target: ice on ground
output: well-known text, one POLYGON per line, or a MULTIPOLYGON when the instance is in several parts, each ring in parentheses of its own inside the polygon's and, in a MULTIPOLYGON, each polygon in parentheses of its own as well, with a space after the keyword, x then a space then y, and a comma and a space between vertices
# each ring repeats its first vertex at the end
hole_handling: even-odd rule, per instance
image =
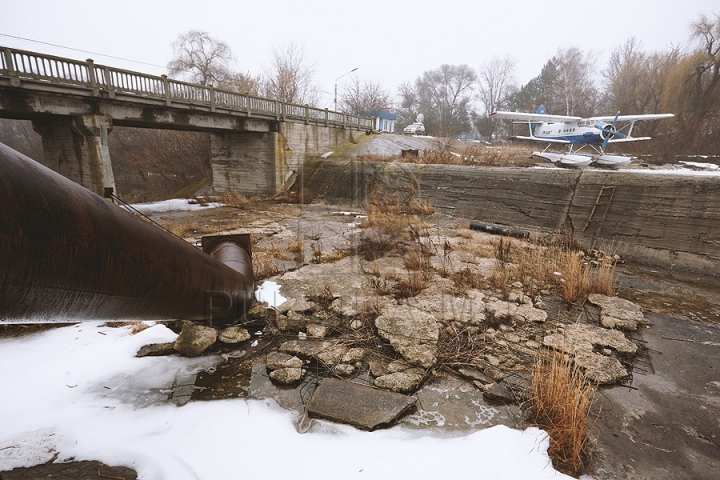
POLYGON ((680 163, 690 166, 694 167, 703 168, 710 170, 716 170, 720 169, 720 166, 716 164, 711 163, 697 162, 684 161, 680 161, 680 163))
POLYGON ((173 340, 176 334, 159 324, 133 335, 128 327, 110 328, 98 322, 88 322, 16 338, 0 338, 0 451, 13 454, 0 454, 0 471, 45 461, 98 460, 107 464, 127 466, 136 470, 140 479, 167 480, 213 479, 238 477, 311 479, 360 477, 378 479, 419 478, 470 478, 481 472, 483 479, 540 479, 571 478, 555 472, 546 453, 549 443, 545 433, 533 427, 521 432, 500 425, 459 437, 429 437, 419 430, 398 427, 374 432, 361 432, 351 427, 315 420, 307 433, 299 434, 293 422, 293 414, 269 400, 234 399, 189 403, 184 406, 131 401, 170 383, 175 376, 213 363, 220 357, 191 359, 178 356, 135 358, 135 353, 143 344, 173 340))
POLYGON ((287 299, 280 294, 280 286, 275 282, 269 281, 265 281, 260 285, 258 286, 255 292, 255 297, 258 302, 265 303, 272 307, 277 307, 283 304, 287 299))
POLYGON ((163 201, 136 204, 130 205, 135 209, 143 213, 152 213, 176 211, 192 211, 201 210, 223 206, 223 203, 212 202, 205 205, 201 205, 197 203, 189 203, 197 201, 193 199, 172 199, 163 201))

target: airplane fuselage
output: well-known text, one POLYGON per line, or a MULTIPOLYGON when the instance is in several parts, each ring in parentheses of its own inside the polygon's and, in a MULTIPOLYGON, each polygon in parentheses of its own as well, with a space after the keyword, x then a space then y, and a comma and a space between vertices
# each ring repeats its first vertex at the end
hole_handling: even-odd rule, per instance
POLYGON ((604 137, 601 132, 593 124, 581 125, 587 121, 581 121, 579 122, 561 122, 533 124, 531 127, 533 131, 533 136, 539 140, 558 141, 566 142, 572 144, 600 144, 604 142, 604 137))

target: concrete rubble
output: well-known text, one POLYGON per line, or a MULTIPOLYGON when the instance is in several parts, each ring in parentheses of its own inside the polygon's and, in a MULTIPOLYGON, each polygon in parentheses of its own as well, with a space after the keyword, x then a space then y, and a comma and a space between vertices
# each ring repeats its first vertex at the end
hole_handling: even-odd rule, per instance
POLYGON ((596 347, 605 347, 611 349, 620 354, 636 354, 637 346, 628 340, 622 332, 617 330, 611 330, 598 326, 577 323, 566 326, 564 332, 552 334, 545 337, 543 344, 548 347, 555 349, 573 356, 575 364, 582 368, 589 380, 602 384, 612 384, 627 376, 628 372, 617 359, 595 352, 596 347))
POLYGON ((192 357, 201 355, 205 350, 215 343, 218 335, 217 330, 211 327, 204 326, 185 320, 182 324, 182 329, 175 342, 174 348, 180 353, 185 356, 192 357))
POLYGON ((611 297, 599 294, 592 294, 587 297, 589 302, 600 307, 601 311, 601 317, 600 322, 603 327, 608 328, 616 328, 624 330, 633 331, 637 330, 638 325, 648 325, 649 323, 645 318, 641 307, 627 300, 617 297, 611 297))
POLYGON ((416 402, 417 398, 350 382, 326 377, 316 389, 309 401, 307 407, 307 413, 312 417, 318 417, 352 425, 364 430, 371 430, 391 424, 410 409, 416 402))

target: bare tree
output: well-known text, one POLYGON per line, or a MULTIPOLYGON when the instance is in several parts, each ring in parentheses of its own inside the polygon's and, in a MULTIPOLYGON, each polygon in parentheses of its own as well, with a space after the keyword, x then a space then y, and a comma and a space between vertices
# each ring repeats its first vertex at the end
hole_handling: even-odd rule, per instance
POLYGON ((351 77, 350 85, 344 87, 340 97, 340 110, 355 114, 366 114, 375 111, 387 111, 392 109, 393 104, 391 95, 385 90, 379 82, 368 80, 361 80, 358 76, 351 77))
POLYGON ((584 53, 579 49, 575 47, 567 49, 560 49, 554 58, 557 68, 558 76, 554 88, 559 97, 558 100, 562 102, 565 109, 564 115, 571 115, 590 116, 594 114, 598 103, 599 94, 595 84, 595 67, 596 55, 591 53, 584 53))
POLYGON ((489 138, 494 134, 495 122, 489 119, 489 115, 494 111, 507 108, 509 99, 517 90, 514 74, 516 62, 509 54, 502 57, 495 57, 481 66, 478 76, 478 86, 479 98, 484 110, 480 116, 475 120, 475 124, 480 134, 489 138))
POLYGON ((696 116, 706 118, 718 103, 718 95, 716 95, 716 89, 720 80, 720 15, 715 15, 714 20, 706 15, 701 15, 698 21, 692 23, 692 37, 699 45, 699 60, 695 68, 694 78, 695 82, 695 102, 698 111, 696 116))
POLYGON ((416 89, 411 83, 406 82, 401 84, 398 88, 396 107, 396 111, 398 115, 398 123, 401 125, 407 125, 414 122, 420 112, 420 103, 416 89))
POLYGON ((407 99, 413 98, 417 102, 408 106, 409 108, 425 115, 426 129, 436 134, 453 136, 461 132, 470 130, 470 102, 473 97, 477 76, 473 69, 466 65, 449 65, 445 64, 434 70, 425 72, 415 81, 414 92, 405 92, 407 99))
POLYGON ((605 81, 605 102, 606 109, 619 110, 623 112, 639 114, 645 113, 651 100, 651 92, 647 83, 651 67, 650 56, 641 50, 641 43, 633 36, 619 47, 613 50, 607 67, 603 74, 605 81))
POLYGON ((253 75, 248 72, 246 73, 231 73, 227 79, 220 85, 221 88, 237 92, 258 96, 262 94, 264 86, 263 78, 259 75, 253 75))
POLYGON ((291 42, 285 49, 273 49, 273 62, 270 68, 265 71, 264 95, 284 102, 300 104, 316 105, 320 97, 320 89, 314 84, 314 65, 306 60, 304 49, 291 42))
POLYGON ((227 43, 211 37, 206 31, 191 30, 186 33, 180 35, 177 40, 173 43, 174 57, 167 65, 171 76, 181 75, 190 81, 206 86, 218 86, 226 82, 230 74, 229 64, 233 61, 233 56, 230 48, 227 43))

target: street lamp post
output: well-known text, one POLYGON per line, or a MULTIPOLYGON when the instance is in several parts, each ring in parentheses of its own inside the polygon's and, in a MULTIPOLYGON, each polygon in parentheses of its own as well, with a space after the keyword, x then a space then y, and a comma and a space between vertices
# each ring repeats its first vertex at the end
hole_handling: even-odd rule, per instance
POLYGON ((335 80, 334 89, 334 110, 337 111, 337 92, 338 80, 346 75, 347 75, 358 70, 358 66, 350 71, 342 75, 335 80))

